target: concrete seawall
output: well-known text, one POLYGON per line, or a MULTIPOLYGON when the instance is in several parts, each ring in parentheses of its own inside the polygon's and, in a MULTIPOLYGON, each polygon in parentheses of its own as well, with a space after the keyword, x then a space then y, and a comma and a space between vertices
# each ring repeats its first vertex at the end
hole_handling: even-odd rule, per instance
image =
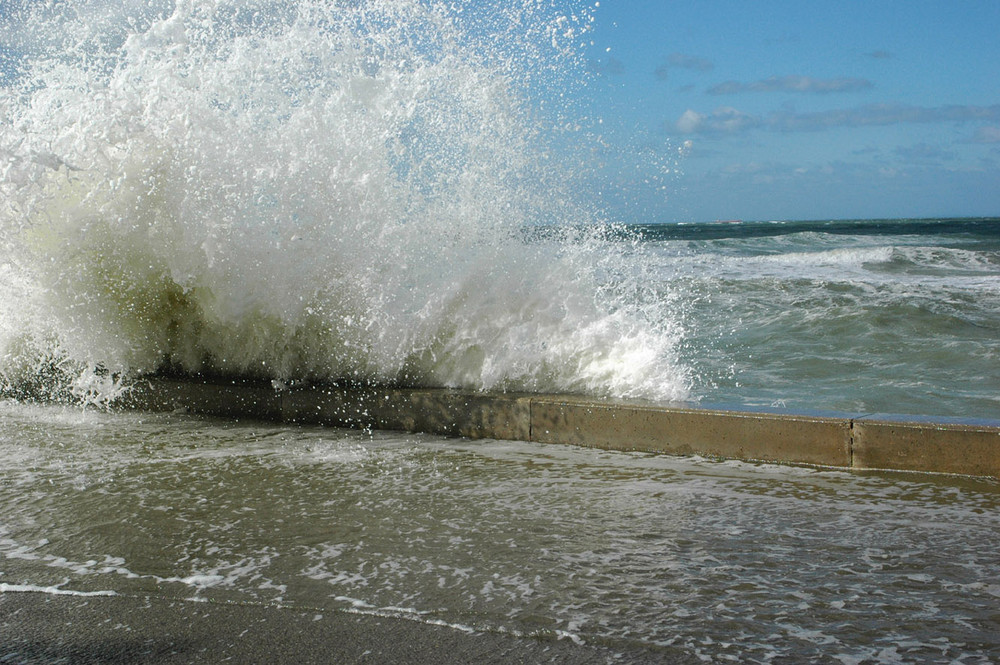
POLYGON ((312 387, 277 390, 267 384, 154 379, 133 388, 125 404, 132 408, 157 411, 178 410, 237 419, 248 418, 294 423, 421 432, 477 438, 492 438, 578 445, 600 448, 837 467, 855 470, 882 469, 1000 477, 1000 421, 959 421, 879 414, 799 414, 783 412, 734 410, 594 399, 574 396, 537 394, 489 394, 445 389, 312 387))

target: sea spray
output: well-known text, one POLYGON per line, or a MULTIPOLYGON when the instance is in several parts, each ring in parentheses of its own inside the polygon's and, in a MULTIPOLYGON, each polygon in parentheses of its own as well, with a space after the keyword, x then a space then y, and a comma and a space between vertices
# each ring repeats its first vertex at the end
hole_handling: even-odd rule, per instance
POLYGON ((580 83, 580 46, 593 19, 586 6, 563 12, 544 1, 494 7, 388 0, 381 2, 182 2, 136 8, 92 2, 39 5, 7 19, 6 32, 19 30, 20 58, 6 74, 0 134, 2 221, 0 368, 8 395, 73 397, 97 403, 112 398, 135 376, 165 370, 278 379, 342 380, 514 390, 541 390, 670 399, 686 396, 689 375, 676 356, 682 332, 670 297, 644 297, 647 276, 623 258, 642 249, 611 231, 587 201, 585 149, 574 150, 571 111, 557 110, 558 87, 580 83))

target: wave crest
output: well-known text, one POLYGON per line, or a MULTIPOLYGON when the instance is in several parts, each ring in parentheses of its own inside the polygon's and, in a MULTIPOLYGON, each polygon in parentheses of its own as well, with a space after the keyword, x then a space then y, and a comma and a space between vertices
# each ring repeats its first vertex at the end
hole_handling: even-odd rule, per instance
MULTIPOLYGON (((337 4, 310 1, 278 3, 180 2, 140 21, 125 14, 102 19, 34 13, 33 32, 73 36, 56 51, 43 47, 28 58, 2 110, 14 120, 0 132, 0 149, 6 157, 2 234, 9 288, 23 293, 16 306, 5 296, 4 372, 8 389, 24 380, 25 357, 53 359, 90 395, 94 376, 131 377, 164 369, 286 379, 382 381, 489 389, 555 390, 676 400, 687 393, 687 373, 675 355, 682 333, 668 299, 637 298, 644 276, 624 267, 635 247, 610 236, 574 187, 573 173, 585 168, 553 150, 553 121, 530 103, 540 85, 566 79, 576 63, 573 46, 592 19, 555 13, 544 3, 518 5, 523 32, 491 32, 490 23, 436 3, 396 0, 337 4), (524 230, 539 224, 563 229, 542 241, 524 230)), ((498 6, 500 20, 515 10, 498 6)))

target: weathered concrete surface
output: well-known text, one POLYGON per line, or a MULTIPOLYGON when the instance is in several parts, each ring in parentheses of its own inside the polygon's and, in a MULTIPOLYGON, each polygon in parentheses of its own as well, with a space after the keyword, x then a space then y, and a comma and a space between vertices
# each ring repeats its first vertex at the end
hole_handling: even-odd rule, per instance
POLYGON ((373 407, 377 417, 377 427, 407 431, 418 431, 446 435, 456 435, 474 438, 493 438, 517 440, 526 440, 530 438, 529 420, 530 398, 505 395, 490 395, 452 391, 430 390, 409 390, 397 389, 378 396, 373 407))
POLYGON ((696 454, 728 458, 861 469, 903 470, 1000 477, 1000 421, 968 423, 857 414, 816 415, 703 408, 539 394, 488 394, 457 390, 388 387, 314 387, 277 390, 268 384, 187 380, 153 379, 135 387, 126 403, 133 408, 152 410, 181 410, 236 419, 247 418, 359 428, 388 429, 470 437, 521 440, 673 454, 696 454))
POLYGON ((950 423, 884 421, 864 418, 854 421, 853 467, 859 469, 885 469, 951 473, 980 476, 1000 476, 1000 428, 995 425, 950 423))
POLYGON ((136 385, 124 402, 131 408, 155 411, 181 411, 232 418, 252 418, 306 424, 318 424, 344 427, 385 429, 482 438, 530 440, 530 397, 506 394, 488 394, 438 389, 366 388, 325 387, 277 390, 267 384, 240 382, 207 382, 164 379, 155 379, 136 385))
POLYGON ((850 422, 842 419, 683 408, 672 408, 542 396, 531 400, 532 440, 549 443, 575 444, 603 448, 660 452, 675 454, 698 454, 719 457, 846 467, 850 465, 850 422))
POLYGON ((153 379, 136 384, 122 402, 126 406, 147 411, 182 411, 236 419, 247 418, 256 418, 264 420, 282 420, 282 407, 283 395, 272 387, 262 383, 218 383, 195 380, 190 381, 161 379, 153 379))

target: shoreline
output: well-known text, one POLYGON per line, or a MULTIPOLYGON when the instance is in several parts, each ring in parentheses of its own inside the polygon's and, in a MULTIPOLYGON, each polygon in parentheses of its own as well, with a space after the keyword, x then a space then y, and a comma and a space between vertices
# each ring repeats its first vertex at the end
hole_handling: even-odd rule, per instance
POLYGON ((853 471, 903 471, 1000 478, 1000 421, 868 413, 816 413, 600 399, 558 394, 490 393, 438 388, 308 386, 277 389, 266 383, 215 379, 154 377, 138 382, 121 402, 125 408, 152 411, 179 411, 234 419, 247 418, 297 424, 405 431, 472 438, 488 438, 564 444, 613 450, 648 452, 845 469, 853 471))

